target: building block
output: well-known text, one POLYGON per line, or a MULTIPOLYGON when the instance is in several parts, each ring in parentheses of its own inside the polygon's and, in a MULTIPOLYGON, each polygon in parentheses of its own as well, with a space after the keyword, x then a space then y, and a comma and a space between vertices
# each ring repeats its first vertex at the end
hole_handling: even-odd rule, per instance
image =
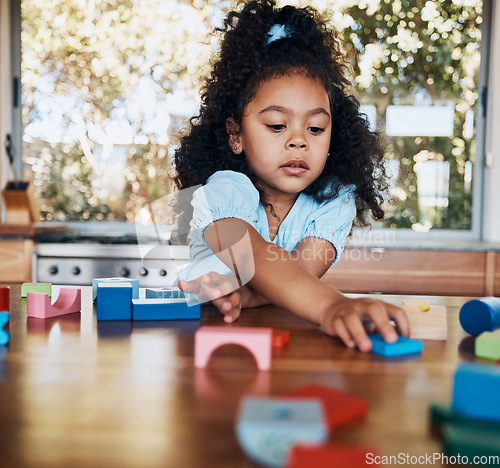
POLYGON ((500 332, 484 332, 475 339, 475 355, 479 357, 495 360, 500 359, 500 332))
POLYGON ((145 288, 145 297, 150 299, 154 298, 171 299, 177 299, 186 298, 186 294, 179 288, 175 287, 167 287, 163 288, 159 288, 157 289, 145 288))
POLYGON ((407 304, 404 301, 403 306, 410 324, 410 338, 418 340, 447 340, 447 320, 446 307, 442 306, 430 306, 425 310, 420 306, 407 304))
POLYGON ((453 410, 450 406, 435 403, 430 406, 429 414, 431 426, 435 427, 440 430, 446 424, 451 424, 455 426, 460 426, 474 428, 489 428, 496 431, 500 434, 500 422, 485 421, 466 417, 453 410))
POLYGON ((423 311, 427 311, 430 310, 430 305, 427 301, 413 300, 404 300, 403 302, 403 306, 414 306, 418 308, 423 311))
POLYGON ((10 311, 10 287, 8 286, 1 286, 0 289, 0 311, 6 311, 6 312, 10 311))
POLYGON ((134 321, 149 320, 176 320, 197 319, 201 319, 201 308, 200 304, 188 304, 185 299, 132 299, 132 317, 134 321))
POLYGON ((486 297, 478 299, 470 300, 463 305, 460 311, 459 320, 462 327, 466 332, 472 335, 477 336, 486 331, 493 331, 500 328, 500 299, 493 297, 486 297))
POLYGON ((500 432, 489 427, 477 428, 479 427, 464 427, 459 425, 449 424, 444 424, 442 431, 443 444, 446 452, 449 457, 455 456, 456 457, 461 456, 463 461, 466 456, 470 463, 476 456, 480 460, 487 460, 483 457, 492 457, 492 461, 496 456, 496 462, 489 462, 493 465, 498 466, 500 454, 500 432))
POLYGON ((371 352, 377 354, 387 357, 398 356, 409 354, 419 353, 422 351, 423 345, 421 341, 416 340, 402 336, 398 336, 398 340, 394 343, 386 343, 381 334, 368 335, 373 345, 371 352))
POLYGON ((27 297, 27 313, 28 317, 40 318, 44 319, 81 311, 81 289, 61 288, 59 295, 53 305, 48 294, 32 292, 28 292, 27 297))
POLYGON ((272 340, 272 347, 275 348, 281 348, 288 344, 290 340, 290 332, 286 330, 279 330, 273 329, 272 340))
POLYGON ((45 294, 48 294, 49 297, 51 297, 52 284, 50 283, 24 283, 22 284, 21 293, 21 297, 27 297, 28 292, 33 292, 45 294))
POLYGON ((330 430, 341 426, 366 415, 368 408, 368 401, 363 398, 331 388, 316 384, 311 384, 279 395, 282 398, 291 398, 298 399, 302 398, 309 399, 316 399, 322 403, 326 423, 330 430))
POLYGON ((10 319, 10 315, 7 311, 4 311, 0 312, 0 345, 5 345, 9 342, 10 338, 10 334, 5 330, 4 331, 4 327, 9 320, 10 319))
POLYGON ((101 282, 97 283, 96 308, 96 317, 98 321, 123 320, 132 320, 132 308, 133 284, 124 282, 119 282, 101 282))
POLYGON ((452 409, 463 416, 470 418, 496 422, 500 422, 500 367, 491 365, 471 363, 460 363, 457 367, 454 377, 452 396, 452 409))
POLYGON ((355 468, 366 468, 368 463, 368 465, 375 464, 379 455, 378 451, 368 447, 351 445, 331 444, 324 444, 320 445, 296 445, 292 447, 288 454, 286 468, 332 468, 336 467, 355 468))
POLYGON ((103 278, 93 279, 92 283, 93 293, 92 297, 95 302, 97 295, 97 288, 98 284, 105 283, 111 283, 115 284, 120 283, 124 283, 131 284, 133 289, 132 294, 132 299, 136 299, 139 298, 139 280, 135 279, 120 277, 115 277, 111 278, 103 278))
POLYGON ((240 445, 248 456, 257 463, 267 466, 278 467, 283 466, 288 451, 294 444, 318 444, 324 442, 328 436, 328 430, 325 423, 320 402, 316 400, 299 400, 272 398, 245 397, 240 404, 236 424, 236 433, 240 445))
POLYGON ((258 366, 259 370, 270 370, 271 358, 272 336, 273 330, 269 328, 238 327, 224 326, 202 326, 195 332, 195 367, 200 368, 205 368, 213 351, 219 347, 226 344, 234 344, 239 345, 249 350, 255 358, 258 366))

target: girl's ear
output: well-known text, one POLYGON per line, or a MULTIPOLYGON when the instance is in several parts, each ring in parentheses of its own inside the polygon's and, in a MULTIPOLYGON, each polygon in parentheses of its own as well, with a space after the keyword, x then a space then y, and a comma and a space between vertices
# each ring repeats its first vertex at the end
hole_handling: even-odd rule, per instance
POLYGON ((226 128, 228 135, 228 139, 229 145, 231 149, 234 154, 241 154, 243 150, 241 144, 239 132, 240 132, 240 127, 233 118, 228 118, 226 121, 226 128))

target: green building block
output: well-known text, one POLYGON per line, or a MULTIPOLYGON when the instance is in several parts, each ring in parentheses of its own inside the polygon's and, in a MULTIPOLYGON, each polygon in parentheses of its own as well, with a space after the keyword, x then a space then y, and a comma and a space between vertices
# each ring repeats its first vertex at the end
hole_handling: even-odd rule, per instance
POLYGON ((489 427, 484 427, 480 428, 476 427, 465 427, 451 423, 444 425, 442 429, 443 442, 446 453, 449 457, 461 457, 464 462, 466 456, 469 463, 473 463, 474 457, 482 458, 481 465, 496 466, 500 465, 500 430, 489 427))
POLYGON ((490 421, 478 420, 466 417, 453 410, 450 406, 442 404, 436 403, 430 406, 429 415, 431 426, 441 429, 446 424, 452 424, 455 426, 474 428, 482 428, 491 429, 500 433, 500 423, 490 421))
POLYGON ((31 292, 48 294, 50 298, 51 296, 51 292, 52 284, 50 283, 23 283, 22 286, 21 293, 21 297, 27 297, 27 293, 31 292))
POLYGON ((475 339, 475 355, 479 357, 491 359, 496 360, 500 359, 500 332, 484 332, 475 339))

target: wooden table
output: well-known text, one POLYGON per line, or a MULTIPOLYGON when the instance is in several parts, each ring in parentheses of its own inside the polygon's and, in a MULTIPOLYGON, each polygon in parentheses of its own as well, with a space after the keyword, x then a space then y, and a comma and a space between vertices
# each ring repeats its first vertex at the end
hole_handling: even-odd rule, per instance
MULTIPOLYGON (((307 384, 318 383, 364 397, 369 400, 369 412, 366 418, 333 431, 329 440, 374 446, 383 455, 407 454, 417 456, 442 452, 441 442, 431 436, 428 423, 428 407, 431 402, 449 402, 452 378, 457 362, 474 359, 457 319, 459 308, 468 298, 439 297, 423 298, 435 305, 448 305, 449 337, 447 342, 425 342, 421 358, 391 361, 345 348, 339 341, 324 334, 318 328, 283 310, 273 307, 246 310, 234 326, 255 326, 291 330, 291 342, 286 348, 273 350, 271 372, 259 372, 251 354, 242 348, 228 345, 215 351, 206 370, 196 370, 193 365, 194 333, 200 325, 200 321, 154 322, 96 322, 89 286, 82 288, 82 312, 47 320, 26 318, 26 299, 20 300, 20 285, 11 285, 11 341, 7 347, 0 347, 0 467, 121 467, 230 468, 254 466, 239 448, 234 429, 236 412, 241 397, 249 393, 276 395, 307 384)), ((202 308, 202 324, 222 324, 221 317, 215 309, 209 306, 202 308)), ((384 296, 387 301, 401 305, 403 297, 384 296)))

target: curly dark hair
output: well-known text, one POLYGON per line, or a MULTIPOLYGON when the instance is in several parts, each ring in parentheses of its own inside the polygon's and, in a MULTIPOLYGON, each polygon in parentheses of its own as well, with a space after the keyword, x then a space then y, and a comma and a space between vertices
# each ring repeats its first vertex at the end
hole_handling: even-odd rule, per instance
POLYGON ((252 178, 252 174, 243 157, 236 157, 230 149, 226 120, 231 118, 240 126, 245 106, 253 99, 261 83, 270 78, 283 76, 294 71, 304 72, 324 84, 330 100, 332 127, 329 153, 323 173, 303 191, 319 202, 336 197, 343 186, 354 184, 357 210, 357 224, 367 225, 367 213, 371 212, 373 219, 380 220, 385 215, 381 206, 386 188, 386 180, 383 162, 384 149, 379 134, 371 131, 365 115, 360 112, 359 101, 347 91, 352 85, 346 77, 347 68, 338 32, 327 27, 326 21, 311 7, 299 8, 288 6, 277 8, 274 0, 256 0, 245 4, 241 11, 231 11, 221 27, 217 30, 223 37, 219 55, 202 89, 200 114, 192 118, 190 132, 183 137, 174 157, 176 176, 174 180, 178 189, 183 189, 207 182, 208 178, 217 171, 228 170, 241 172, 252 178), (287 36, 267 44, 269 29, 276 24, 286 26, 287 36))

